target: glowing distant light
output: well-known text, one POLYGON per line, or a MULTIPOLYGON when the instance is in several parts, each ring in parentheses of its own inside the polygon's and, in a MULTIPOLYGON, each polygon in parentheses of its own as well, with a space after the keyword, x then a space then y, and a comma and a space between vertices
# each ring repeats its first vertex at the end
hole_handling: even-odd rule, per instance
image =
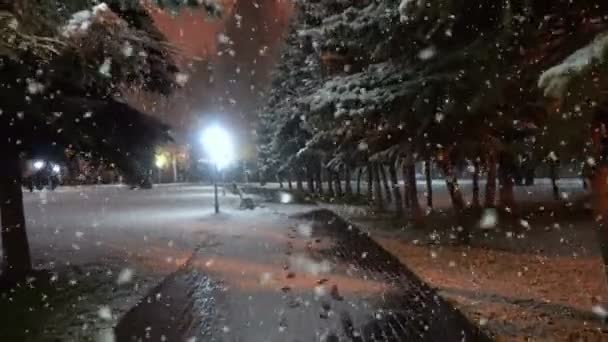
POLYGON ((157 168, 161 169, 165 167, 167 165, 168 161, 167 156, 163 154, 157 154, 155 157, 155 164, 157 168))
POLYGON ((45 166, 45 162, 40 160, 36 160, 38 161, 34 161, 33 166, 36 170, 40 170, 41 169, 45 166))
POLYGON ((224 168, 230 164, 234 159, 234 153, 233 144, 230 135, 221 126, 214 125, 204 130, 201 137, 201 141, 209 159, 213 163, 220 169, 224 168))
POLYGON ((293 196, 290 194, 286 192, 281 192, 279 196, 280 196, 279 201, 280 199, 280 203, 285 204, 292 203, 293 201, 293 196))
POLYGON ((57 174, 60 173, 60 166, 56 164, 55 163, 52 167, 52 169, 53 173, 57 174))

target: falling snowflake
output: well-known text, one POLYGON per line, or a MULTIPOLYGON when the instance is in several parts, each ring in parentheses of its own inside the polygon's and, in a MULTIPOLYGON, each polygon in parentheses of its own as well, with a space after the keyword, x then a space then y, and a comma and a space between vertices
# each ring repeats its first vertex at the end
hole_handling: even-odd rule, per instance
POLYGON ((441 123, 442 122, 444 118, 444 114, 439 112, 435 114, 435 120, 437 123, 441 123))
POLYGON ((110 307, 108 306, 101 306, 98 310, 97 314, 99 315, 97 316, 103 320, 109 321, 112 320, 112 312, 110 307))
POLYGON ((592 307, 592 312, 600 318, 606 320, 604 319, 608 318, 608 310, 603 306, 599 304, 597 304, 592 307))
POLYGON ((314 288, 314 294, 315 298, 319 298, 324 297, 327 293, 328 292, 326 287, 322 285, 319 285, 314 288))
POLYGON ((558 158, 555 152, 554 151, 550 151, 550 152, 547 157, 549 159, 552 161, 557 161, 558 159, 558 158))
POLYGON ((422 60, 427 60, 431 59, 436 55, 436 51, 435 47, 431 46, 421 50, 418 54, 418 58, 422 60))
POLYGON ((285 192, 281 192, 279 195, 280 204, 281 203, 285 204, 293 202, 293 196, 289 193, 285 192))
POLYGON ((313 230, 312 225, 311 223, 300 223, 302 224, 298 224, 297 229, 298 232, 301 236, 306 237, 311 237, 312 235, 313 230))
POLYGON ((130 42, 126 41, 125 41, 123 45, 121 50, 122 50, 123 55, 127 57, 131 57, 133 54, 133 47, 130 42))
POLYGON ((313 275, 317 275, 329 273, 332 269, 332 265, 328 260, 323 260, 319 262, 307 256, 303 255, 295 255, 291 257, 290 256, 289 261, 290 267, 294 270, 305 272, 313 275))
POLYGON ((29 94, 33 95, 38 94, 43 92, 45 88, 44 85, 34 80, 28 79, 27 82, 27 90, 29 94))
POLYGON ((175 77, 175 80, 178 85, 182 87, 187 83, 189 79, 189 75, 184 73, 177 73, 175 77))
POLYGON ((230 38, 230 37, 223 33, 220 33, 218 36, 218 42, 221 44, 231 44, 232 42, 230 38))
POLYGON ((260 279, 260 284, 263 285, 267 285, 273 283, 273 277, 272 273, 268 272, 265 272, 261 274, 260 279))
POLYGON ((491 229, 495 227, 497 225, 498 221, 498 215, 496 210, 491 208, 487 209, 485 209, 482 215, 481 219, 479 223, 479 227, 482 229, 491 229))
POLYGON ((111 73, 112 59, 110 58, 106 58, 102 64, 98 69, 99 73, 105 77, 111 77, 111 73))
POLYGON ((116 340, 113 328, 108 328, 100 331, 95 340, 97 342, 115 342, 116 340))
POLYGON ((116 281, 118 285, 121 285, 129 283, 132 281, 134 275, 134 271, 132 269, 128 268, 124 268, 119 274, 116 281))

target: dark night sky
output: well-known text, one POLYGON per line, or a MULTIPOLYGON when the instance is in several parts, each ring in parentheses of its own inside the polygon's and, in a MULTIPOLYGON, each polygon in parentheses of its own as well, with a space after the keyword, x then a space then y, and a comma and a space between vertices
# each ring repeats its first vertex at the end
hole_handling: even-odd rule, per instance
POLYGON ((157 11, 153 11, 153 16, 158 26, 171 42, 179 48, 184 55, 178 59, 190 77, 186 86, 168 98, 145 94, 140 94, 132 97, 144 110, 159 116, 173 127, 176 138, 183 142, 190 142, 207 122, 218 120, 234 131, 241 149, 251 151, 251 139, 250 132, 256 108, 261 102, 259 92, 265 90, 278 54, 282 37, 285 33, 292 10, 291 0, 224 0, 227 9, 222 19, 210 19, 201 11, 186 11, 176 17, 157 11), (218 43, 218 37, 223 33, 233 42, 229 44, 218 43))

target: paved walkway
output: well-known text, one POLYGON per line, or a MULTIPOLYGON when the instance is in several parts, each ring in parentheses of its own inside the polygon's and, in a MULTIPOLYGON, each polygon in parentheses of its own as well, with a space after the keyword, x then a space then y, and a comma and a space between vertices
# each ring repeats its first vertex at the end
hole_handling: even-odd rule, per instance
POLYGON ((205 232, 208 236, 186 265, 159 285, 137 306, 124 316, 115 329, 116 341, 291 341, 483 341, 490 340, 409 270, 367 236, 326 209, 289 217, 275 213, 268 209, 256 209, 234 219, 227 218, 212 231, 205 232))

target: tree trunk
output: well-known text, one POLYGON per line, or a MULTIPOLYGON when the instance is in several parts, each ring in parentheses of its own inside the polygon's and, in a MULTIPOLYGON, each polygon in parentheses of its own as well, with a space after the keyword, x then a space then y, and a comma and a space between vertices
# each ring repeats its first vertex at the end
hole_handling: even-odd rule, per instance
POLYGON ((324 192, 323 188, 322 175, 322 166, 319 164, 316 170, 315 170, 316 186, 317 191, 319 195, 323 196, 324 192))
POLYGON ((515 167, 513 160, 506 153, 502 153, 499 159, 499 201, 499 205, 501 208, 511 212, 515 210, 514 184, 514 180, 513 176, 515 167))
POLYGON ((510 175, 502 174, 499 178, 499 206, 504 209, 511 211, 513 210, 515 205, 514 190, 514 183, 513 179, 510 175))
POLYGON ((425 159, 425 175, 426 181, 427 203, 427 207, 431 209, 433 208, 433 192, 432 183, 431 170, 432 166, 430 158, 425 159))
POLYGON ((344 170, 345 180, 345 191, 347 196, 352 196, 352 190, 351 177, 352 179, 351 173, 351 169, 347 166, 345 166, 345 172, 344 170))
POLYGON ((328 189, 328 196, 333 197, 335 196, 335 193, 333 187, 333 183, 332 174, 330 170, 329 169, 325 169, 326 179, 327 177, 328 189))
POLYGON ((335 184, 336 196, 341 197, 343 196, 343 194, 340 176, 339 172, 332 172, 333 176, 335 180, 335 184))
POLYGON ((559 192, 559 188, 557 184, 557 166, 555 162, 551 161, 549 162, 550 174, 551 182, 552 186, 553 198, 556 200, 560 200, 559 192))
POLYGON ((303 191, 303 187, 301 170, 297 169, 296 169, 295 173, 296 179, 296 189, 301 192, 303 191))
POLYGON ((367 197, 368 201, 371 205, 374 199, 373 191, 374 173, 374 167, 372 163, 368 163, 366 171, 367 175, 367 197))
POLYGON ((378 166, 384 190, 386 197, 387 203, 391 203, 392 202, 392 198, 389 184, 387 178, 385 168, 383 164, 379 162, 378 166))
POLYGON ((280 189, 283 189, 284 186, 283 185, 282 178, 280 174, 277 174, 277 178, 279 185, 280 189))
POLYGON ((475 209, 480 207, 480 202, 479 193, 480 195, 479 183, 480 163, 478 158, 475 158, 474 162, 473 163, 473 170, 474 168, 472 181, 473 183, 472 205, 475 209))
POLYGON ((408 212, 411 207, 411 199, 410 194, 411 190, 409 189, 410 185, 408 181, 408 169, 405 161, 402 165, 402 174, 404 186, 404 206, 407 212, 408 212))
POLYGON ((362 172, 363 170, 360 166, 358 169, 357 167, 357 171, 356 188, 356 192, 357 196, 360 196, 361 194, 361 188, 362 172))
POLYGON ((32 269, 29 244, 26 231, 23 202, 21 176, 22 174, 20 160, 17 153, 9 151, 3 150, 0 159, 2 167, 0 169, 0 218, 2 226, 1 233, 3 252, 3 278, 13 281, 18 281, 23 280, 32 269))
POLYGON ((293 189, 291 174, 291 172, 289 172, 288 171, 287 176, 288 189, 291 190, 293 189))
POLYGON ((442 167, 446 181, 447 188, 450 195, 453 207, 456 213, 456 221, 460 229, 457 232, 458 241, 465 244, 469 242, 470 238, 470 223, 465 222, 465 218, 462 214, 465 208, 465 203, 458 182, 457 176, 453 168, 452 161, 448 159, 441 162, 442 167))
POLYGON ((462 212, 464 209, 464 202, 463 198, 462 193, 459 187, 457 177, 453 169, 452 163, 448 160, 449 161, 443 161, 442 164, 443 169, 447 187, 452 203, 453 207, 456 212, 462 212))
POLYGON ((418 221, 422 218, 421 210, 418 198, 417 185, 416 177, 415 162, 413 158, 409 157, 406 160, 407 178, 409 194, 410 208, 410 214, 413 220, 418 221))
POLYGON ((393 196, 395 200, 396 216, 399 217, 403 217, 403 202, 400 189, 399 190, 399 185, 397 173, 394 161, 389 164, 389 174, 391 181, 393 196))
POLYGON ((603 269, 606 282, 608 279, 608 181, 608 136, 605 124, 601 122, 595 122, 591 134, 594 153, 598 162, 590 176, 592 200, 595 216, 599 226, 597 230, 599 245, 603 263, 603 269))
POLYGON ((312 170, 309 168, 308 167, 306 171, 307 181, 307 185, 308 191, 310 194, 314 194, 315 192, 314 182, 314 178, 312 170))
POLYGON ((608 182, 605 181, 608 179, 608 164, 604 161, 599 165, 598 165, 593 175, 591 185, 595 216, 599 218, 598 222, 599 226, 597 230, 599 244, 603 262, 603 269, 605 277, 608 281, 608 182))
POLYGON ((485 193, 484 206, 490 208, 495 206, 496 189, 497 167, 497 163, 496 158, 494 152, 490 152, 487 157, 487 170, 486 189, 485 193))
POLYGON ((373 169, 374 189, 374 197, 376 208, 379 210, 383 210, 384 208, 383 198, 382 193, 382 189, 380 177, 380 169, 381 165, 377 164, 373 164, 372 171, 373 169))

